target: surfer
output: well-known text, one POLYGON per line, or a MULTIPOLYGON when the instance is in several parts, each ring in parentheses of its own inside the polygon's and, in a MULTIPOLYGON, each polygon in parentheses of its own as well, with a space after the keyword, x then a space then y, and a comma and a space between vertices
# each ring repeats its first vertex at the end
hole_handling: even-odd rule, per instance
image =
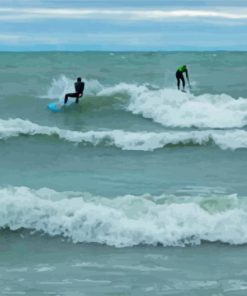
POLYGON ((78 77, 76 82, 74 84, 75 89, 75 93, 69 93, 65 94, 64 100, 64 104, 66 104, 68 100, 68 97, 76 98, 75 104, 79 102, 79 98, 83 96, 83 94, 85 83, 81 81, 81 77, 78 77))
POLYGON ((180 66, 177 70, 176 72, 177 86, 179 91, 180 89, 180 80, 182 81, 182 85, 183 87, 182 91, 185 92, 185 80, 183 74, 184 73, 186 74, 186 78, 189 86, 191 88, 189 79, 188 70, 186 65, 182 65, 184 66, 180 66))

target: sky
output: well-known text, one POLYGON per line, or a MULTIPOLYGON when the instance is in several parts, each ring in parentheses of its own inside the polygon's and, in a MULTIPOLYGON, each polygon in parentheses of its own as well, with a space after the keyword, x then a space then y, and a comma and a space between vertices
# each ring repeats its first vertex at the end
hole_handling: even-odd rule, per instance
POLYGON ((51 50, 66 51, 85 51, 89 50, 118 51, 163 51, 198 50, 247 50, 247 0, 148 0, 108 0, 23 0, 0 0, 0 51, 47 51, 51 50))

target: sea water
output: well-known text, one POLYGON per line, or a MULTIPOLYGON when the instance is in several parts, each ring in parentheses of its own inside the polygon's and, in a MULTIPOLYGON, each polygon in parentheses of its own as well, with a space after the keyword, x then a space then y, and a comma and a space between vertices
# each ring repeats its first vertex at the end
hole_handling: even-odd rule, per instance
POLYGON ((0 284, 1 295, 174 295, 246 295, 247 285, 246 253, 247 233, 247 188, 246 184, 247 118, 247 95, 246 72, 247 53, 242 52, 132 53, 121 52, 79 53, 48 52, 44 53, 0 53, 1 94, 0 99, 0 284), (48 103, 63 99, 65 92, 73 92, 73 83, 79 75, 85 83, 85 93, 79 104, 65 107, 58 113, 52 113, 47 107, 48 103), (185 63, 189 70, 191 89, 184 93, 177 90, 175 75, 177 67, 185 63))

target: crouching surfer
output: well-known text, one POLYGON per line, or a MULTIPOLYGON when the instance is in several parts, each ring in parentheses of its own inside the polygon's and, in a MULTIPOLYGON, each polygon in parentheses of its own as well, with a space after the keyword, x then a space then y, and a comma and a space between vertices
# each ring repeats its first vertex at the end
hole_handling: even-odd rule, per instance
POLYGON ((65 94, 64 100, 64 104, 66 104, 68 100, 69 97, 76 98, 75 104, 76 103, 80 102, 79 101, 79 97, 80 99, 83 95, 84 87, 85 87, 85 83, 81 81, 81 77, 78 77, 76 82, 74 83, 75 91, 74 93, 69 93, 65 94))

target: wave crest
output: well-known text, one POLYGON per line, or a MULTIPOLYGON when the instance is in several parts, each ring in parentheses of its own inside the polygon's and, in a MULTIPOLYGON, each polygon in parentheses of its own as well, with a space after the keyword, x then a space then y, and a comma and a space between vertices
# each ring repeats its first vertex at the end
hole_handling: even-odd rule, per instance
POLYGON ((71 240, 76 243, 81 242, 106 244, 111 246, 122 247, 133 246, 143 244, 149 245, 182 246, 193 244, 199 244, 203 241, 214 242, 218 241, 235 245, 247 243, 247 213, 246 204, 235 195, 201 197, 180 197, 163 195, 158 197, 148 195, 140 196, 134 196, 128 195, 112 199, 76 192, 64 192, 60 193, 49 189, 32 190, 26 187, 0 188, 0 227, 12 230, 17 230, 22 228, 42 232, 51 236, 62 236, 71 240))
MULTIPOLYGON (((141 85, 125 83, 124 82, 111 86, 105 86, 96 80, 85 80, 86 84, 85 91, 85 97, 89 96, 118 98, 121 95, 125 100, 125 110, 141 115, 167 127, 188 127, 211 128, 231 128, 242 127, 247 124, 247 100, 242 98, 235 99, 228 95, 224 94, 217 95, 209 94, 205 94, 197 96, 189 93, 183 93, 174 89, 168 88, 160 88, 146 84, 141 85)), ((53 98, 60 98, 64 96, 64 93, 73 91, 73 81, 62 75, 59 79, 54 79, 46 97, 53 98)))
POLYGON ((114 146, 123 150, 152 151, 156 149, 162 148, 168 145, 185 145, 189 144, 200 145, 205 145, 212 142, 222 149, 229 149, 233 150, 241 148, 247 148, 247 131, 241 130, 227 130, 187 131, 178 131, 156 132, 132 132, 121 130, 89 131, 74 131, 61 129, 57 127, 42 126, 29 121, 16 118, 18 119, 0 120, 0 140, 23 135, 33 136, 37 135, 50 136, 56 136, 61 139, 74 143, 87 143, 95 146, 99 145, 114 146))

